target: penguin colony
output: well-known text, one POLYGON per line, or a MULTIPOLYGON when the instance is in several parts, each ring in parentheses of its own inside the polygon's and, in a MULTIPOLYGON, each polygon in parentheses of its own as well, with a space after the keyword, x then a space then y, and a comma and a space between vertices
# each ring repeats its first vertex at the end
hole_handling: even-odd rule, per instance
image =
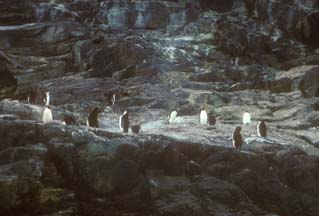
MULTIPOLYGON (((42 96, 45 107, 43 113, 42 122, 47 123, 53 121, 53 116, 52 112, 50 108, 50 93, 45 91, 45 98, 42 96)), ((207 113, 206 109, 202 108, 199 115, 199 121, 200 125, 212 126, 216 124, 216 119, 214 115, 207 113)), ((87 126, 97 128, 99 127, 99 122, 98 117, 100 110, 98 107, 94 107, 90 112, 87 119, 87 126)), ((242 128, 239 126, 237 126, 234 131, 232 135, 232 145, 235 149, 239 149, 242 147, 243 141, 241 133, 242 128)), ((120 130, 124 133, 128 133, 129 129, 129 113, 126 109, 119 118, 119 126, 120 130)), ((257 135, 260 137, 267 138, 267 127, 265 121, 259 121, 257 127, 257 135)), ((167 118, 167 123, 170 124, 177 123, 176 119, 177 117, 177 110, 173 110, 167 118)), ((110 93, 106 94, 105 93, 107 105, 111 106, 115 104, 115 93, 110 93)), ((65 115, 63 119, 63 125, 75 125, 76 121, 74 117, 65 115)), ((247 125, 251 123, 251 117, 248 111, 245 111, 242 118, 243 125, 247 125)), ((37 96, 35 91, 33 90, 28 97, 28 102, 31 104, 35 104, 37 100, 37 96)), ((134 125, 131 129, 133 134, 137 134, 141 132, 141 128, 140 125, 134 125)))

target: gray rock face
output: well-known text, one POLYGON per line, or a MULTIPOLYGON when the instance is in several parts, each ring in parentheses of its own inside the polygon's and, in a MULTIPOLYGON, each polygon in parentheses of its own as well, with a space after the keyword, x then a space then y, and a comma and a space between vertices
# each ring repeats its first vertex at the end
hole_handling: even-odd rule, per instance
POLYGON ((318 82, 319 68, 317 67, 318 68, 314 68, 306 72, 304 76, 301 81, 299 88, 300 89, 303 96, 306 97, 319 97, 319 89, 318 82))
POLYGON ((97 16, 97 20, 101 23, 106 24, 112 29, 130 28, 143 29, 164 29, 171 25, 175 29, 181 28, 189 22, 194 21, 198 18, 199 14, 199 8, 195 8, 195 5, 189 8, 185 8, 184 4, 179 4, 175 3, 159 1, 138 1, 132 2, 122 1, 118 1, 107 1, 101 2, 97 16))
POLYGON ((148 0, 130 1, 125 0, 91 1, 36 0, 20 1, 0 0, 0 215, 158 215, 304 215, 319 216, 318 157, 319 130, 318 42, 317 1, 244 0, 210 1, 203 0, 163 1, 148 0), (124 135, 119 128, 119 118, 126 109, 130 114, 130 125, 140 125, 140 131, 136 135, 131 128, 124 135), (237 126, 241 126, 244 143, 240 150, 232 147, 232 133, 237 126), (54 121, 42 123, 45 107, 45 92, 50 92, 50 108, 54 121), (204 108, 216 121, 214 125, 200 125, 199 112, 204 108), (97 129, 85 125, 93 107, 99 108, 97 129), (267 138, 257 136, 257 125, 262 119, 267 125, 267 138), (245 111, 251 113, 251 124, 242 125, 242 116, 245 111), (168 123, 167 117, 174 109, 178 113, 173 122, 168 123), (74 118, 76 125, 62 124, 66 116, 74 118))

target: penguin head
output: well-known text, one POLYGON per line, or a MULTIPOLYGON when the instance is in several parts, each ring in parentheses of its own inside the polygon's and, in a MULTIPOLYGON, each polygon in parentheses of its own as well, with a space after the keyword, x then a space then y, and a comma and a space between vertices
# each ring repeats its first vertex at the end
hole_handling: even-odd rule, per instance
POLYGON ((241 127, 239 126, 237 126, 235 130, 235 133, 240 133, 241 131, 241 127))
POLYGON ((126 109, 123 113, 123 117, 124 115, 128 115, 129 113, 128 109, 127 111, 126 109))
POLYGON ((178 111, 174 110, 170 113, 169 118, 172 117, 176 117, 177 116, 177 112, 178 111))
POLYGON ((201 111, 205 111, 207 110, 203 107, 199 110, 201 111))
POLYGON ((98 108, 100 107, 94 107, 91 111, 91 112, 98 113, 100 109, 98 108))

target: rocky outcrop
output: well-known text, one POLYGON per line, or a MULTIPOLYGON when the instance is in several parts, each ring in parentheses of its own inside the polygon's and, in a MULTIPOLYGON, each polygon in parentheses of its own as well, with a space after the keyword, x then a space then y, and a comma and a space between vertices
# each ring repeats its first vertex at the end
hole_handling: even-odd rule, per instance
MULTIPOLYGON (((57 172, 61 176, 66 187, 73 191, 80 208, 87 213, 95 208, 95 212, 101 211, 112 212, 112 209, 97 204, 95 200, 99 199, 104 205, 121 206, 122 211, 131 211, 146 214, 150 211, 165 214, 200 215, 222 213, 232 215, 234 211, 247 212, 252 215, 266 215, 266 212, 276 212, 281 215, 287 215, 299 212, 316 215, 318 202, 317 171, 319 161, 317 157, 311 156, 303 151, 291 146, 282 146, 278 144, 266 144, 260 143, 245 145, 242 151, 235 150, 228 147, 217 147, 173 139, 166 136, 160 136, 153 134, 143 135, 139 138, 101 130, 93 130, 81 127, 63 126, 56 124, 41 124, 38 133, 34 134, 24 131, 35 138, 32 143, 41 142, 45 144, 37 145, 16 142, 0 152, 1 157, 2 193, 7 195, 0 200, 7 205, 1 211, 15 211, 24 206, 28 206, 27 212, 36 212, 46 207, 41 205, 42 188, 38 178, 46 178, 48 166, 44 167, 44 161, 52 161, 57 172), (200 167, 201 172, 189 173, 189 166, 190 162, 200 167), (38 134, 43 134, 40 140, 38 134), (32 200, 32 205, 27 204, 32 200), (21 186, 24 190, 20 191, 21 186)), ((2 120, 0 125, 11 124, 13 127, 6 127, 8 132, 17 133, 26 123, 16 120, 2 120)), ((36 122, 29 121, 28 124, 36 126, 36 122)))
POLYGON ((270 87, 271 91, 276 92, 288 92, 300 90, 303 96, 306 97, 317 97, 318 89, 317 83, 318 71, 318 66, 308 66, 306 67, 302 67, 292 68, 291 70, 279 73, 276 74, 276 78, 272 81, 271 80, 270 87))
POLYGON ((318 38, 319 30, 318 22, 319 18, 319 14, 318 12, 314 12, 312 13, 311 13, 305 17, 298 23, 297 27, 300 32, 301 36, 301 40, 307 44, 308 44, 313 47, 318 48, 319 46, 319 42, 315 39, 318 38))
POLYGON ((154 1, 139 1, 135 2, 117 1, 106 1, 101 3, 97 16, 97 20, 101 23, 106 24, 113 30, 124 28, 139 29, 164 29, 170 26, 174 29, 181 28, 189 22, 196 21, 199 15, 199 9, 198 5, 192 3, 188 3, 185 10, 185 5, 181 4, 177 4, 172 2, 154 1))
POLYGON ((40 1, 36 0, 20 1, 0 0, 0 215, 204 215, 305 215, 318 216, 319 114, 318 87, 317 1, 244 0, 210 1, 203 0, 189 1, 118 0, 96 1, 40 1), (130 114, 130 126, 139 125, 141 129, 137 135, 130 132, 124 135, 119 128, 119 118, 126 109, 130 114), (231 139, 233 130, 241 124, 244 144, 240 150, 233 149, 231 139), (54 121, 42 123, 45 105, 45 92, 50 92, 50 108, 54 121), (90 112, 96 106, 99 111, 98 118, 99 128, 89 128, 86 124, 90 112), (204 108, 217 122, 213 125, 200 125, 199 112, 204 108), (262 120, 266 123, 268 131, 267 138, 257 137, 256 126, 262 120), (251 124, 242 125, 242 115, 246 110, 252 115, 251 124), (167 117, 173 109, 178 113, 174 123, 167 124, 167 117), (65 117, 75 119, 75 125, 64 125, 65 117))

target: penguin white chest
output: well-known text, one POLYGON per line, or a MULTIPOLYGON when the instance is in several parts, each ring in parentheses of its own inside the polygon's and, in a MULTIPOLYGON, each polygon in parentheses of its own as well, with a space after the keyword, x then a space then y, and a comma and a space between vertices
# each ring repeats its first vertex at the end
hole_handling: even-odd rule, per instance
POLYGON ((49 106, 50 100, 50 96, 49 92, 46 92, 46 96, 45 103, 46 106, 49 106))
POLYGON ((243 115, 243 124, 250 124, 251 122, 251 117, 249 113, 247 112, 246 111, 243 115))
POLYGON ((200 113, 200 124, 203 125, 207 125, 208 123, 208 116, 206 111, 204 110, 203 109, 200 113))
POLYGON ((119 119, 119 129, 122 130, 123 130, 122 123, 122 119, 123 115, 121 115, 119 119))
POLYGON ((44 112, 43 113, 43 122, 46 123, 52 121, 53 119, 52 111, 48 108, 45 108, 44 112))
POLYGON ((176 119, 177 115, 177 112, 176 111, 172 111, 168 119, 168 123, 174 123, 176 119))

